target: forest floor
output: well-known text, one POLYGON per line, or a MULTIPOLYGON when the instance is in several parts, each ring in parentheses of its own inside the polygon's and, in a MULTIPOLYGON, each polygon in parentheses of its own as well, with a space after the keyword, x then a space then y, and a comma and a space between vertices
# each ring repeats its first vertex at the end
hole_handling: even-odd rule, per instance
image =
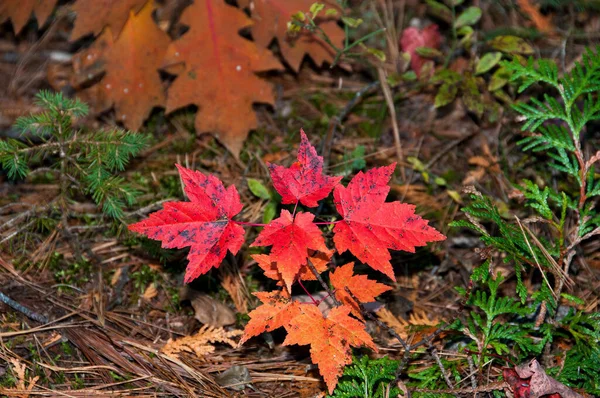
MULTIPOLYGON (((449 361, 466 356, 448 343, 455 330, 435 331, 464 315, 464 298, 454 288, 471 286, 471 272, 493 253, 495 270, 507 277, 501 289, 506 296, 515 296, 515 267, 501 254, 486 246, 472 230, 448 226, 453 221, 466 219, 461 209, 471 200, 462 188, 469 186, 491 198, 506 219, 531 215, 515 195, 515 183, 527 179, 540 183, 544 161, 523 152, 517 144, 522 124, 516 113, 500 98, 476 116, 460 97, 443 107, 435 107, 437 85, 402 83, 392 90, 395 119, 390 118, 389 103, 374 74, 363 66, 331 69, 317 67, 307 58, 299 74, 285 73, 270 77, 277 91, 275 107, 255 106, 260 125, 247 139, 237 159, 209 134, 197 136, 193 129, 194 110, 186 109, 168 117, 157 110, 142 130, 152 137, 150 145, 120 174, 143 191, 136 205, 127 209, 120 223, 108 220, 90 198, 80 193, 69 204, 68 228, 61 224, 63 218, 46 207, 58 196, 59 184, 44 172, 16 182, 0 174, 0 295, 0 396, 93 396, 320 397, 326 389, 307 347, 280 345, 285 336, 280 330, 237 346, 238 334, 259 302, 252 293, 274 285, 258 271, 247 245, 235 256, 229 253, 220 267, 184 286, 187 250, 161 250, 160 243, 140 238, 126 229, 127 225, 142 220, 169 200, 184 200, 175 163, 218 176, 226 186, 236 185, 245 207, 239 219, 259 222, 270 201, 255 197, 248 185, 249 178, 271 186, 267 162, 289 165, 295 161, 301 127, 325 160, 325 173, 344 176, 344 185, 357 171, 398 162, 388 199, 416 204, 417 213, 448 238, 411 253, 392 252, 392 263, 397 279, 380 299, 388 314, 380 322, 366 321, 381 356, 403 359, 404 348, 387 330, 393 327, 410 345, 433 336, 426 349, 410 361, 410 373, 437 366, 436 357, 449 361), (172 354, 174 342, 186 336, 195 336, 172 354), (402 147, 398 153, 396 136, 402 147)), ((0 26, 0 132, 8 138, 15 118, 36 111, 33 96, 56 78, 52 55, 73 51, 61 35, 48 38, 29 26, 17 39, 12 35, 9 21, 0 26)), ((599 313, 600 273, 597 239, 581 245, 570 274, 574 286, 567 293, 583 300, 577 307, 586 313, 599 313)), ((563 32, 530 38, 535 55, 555 59, 559 65, 572 65, 592 41, 590 36, 570 36, 563 32)), ((567 6, 565 15, 552 8, 555 27, 563 19, 588 32, 600 22, 600 13, 585 16, 567 6)), ((477 374, 478 395, 491 393, 503 367, 494 365, 477 374)), ((513 29, 528 20, 522 13, 500 26, 501 16, 483 16, 484 29, 513 29)), ((78 121, 83 128, 96 129, 115 122, 110 113, 78 121)), ((534 268, 524 274, 524 284, 531 293, 543 282, 534 268)), ((464 379, 454 382, 452 396, 473 385, 469 369, 461 369, 464 379)), ((600 137, 591 126, 585 138, 585 150, 595 153, 600 137)), ((348 252, 335 258, 335 266, 353 260, 348 252)), ((413 17, 427 20, 426 12, 416 7, 413 17)), ((246 231, 248 243, 260 232, 256 228, 246 231)), ((308 291, 321 290, 317 282, 306 282, 308 291)), ((382 275, 371 271, 368 276, 384 281, 382 275)), ((455 61, 457 71, 468 67, 455 61)), ((411 381, 403 374, 401 386, 411 381)))

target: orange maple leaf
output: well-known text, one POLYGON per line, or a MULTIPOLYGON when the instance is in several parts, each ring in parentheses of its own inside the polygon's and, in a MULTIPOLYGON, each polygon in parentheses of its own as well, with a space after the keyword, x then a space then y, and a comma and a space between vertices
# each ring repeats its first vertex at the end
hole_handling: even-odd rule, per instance
POLYGON ((286 210, 282 210, 280 217, 265 226, 251 246, 273 246, 270 255, 271 261, 277 262, 277 269, 288 291, 291 291, 291 286, 298 276, 303 266, 307 266, 308 249, 324 252, 328 251, 323 238, 322 234, 317 225, 313 224, 314 215, 310 213, 299 212, 293 217, 291 213, 286 210))
POLYGON ((3 0, 0 6, 0 23, 7 19, 11 19, 15 34, 18 34, 26 24, 33 13, 35 14, 39 27, 43 26, 52 12, 58 0, 3 0))
POLYGON ((70 40, 74 41, 89 33, 96 35, 100 33, 106 26, 110 28, 115 37, 119 35, 127 20, 131 10, 137 13, 147 2, 151 4, 154 0, 77 0, 72 8, 76 15, 75 24, 71 34, 70 40))
POLYGON ((130 17, 118 38, 114 42, 111 31, 108 27, 99 40, 105 39, 108 43, 104 55, 104 66, 106 74, 101 83, 102 94, 107 100, 109 106, 114 104, 117 119, 122 121, 127 128, 134 130, 139 129, 154 107, 163 106, 167 101, 158 70, 162 63, 165 54, 170 42, 169 36, 157 26, 152 17, 152 13, 154 9, 153 2, 148 2, 137 15, 131 10, 130 17))
POLYGON ((268 52, 259 53, 256 44, 241 37, 238 33, 240 29, 251 25, 251 21, 240 9, 227 5, 224 1, 206 0, 195 2, 186 8, 180 20, 182 24, 190 26, 190 30, 170 45, 164 64, 165 68, 185 62, 185 69, 176 79, 168 90, 167 112, 193 104, 200 106, 194 121, 197 133, 211 132, 237 157, 249 130, 257 127, 258 123, 252 105, 257 102, 273 104, 274 98, 271 86, 264 80, 258 77, 254 72, 281 69, 281 64, 268 52))
POLYGON ((240 342, 241 345, 250 338, 265 332, 269 332, 281 327, 288 327, 290 320, 294 318, 300 314, 300 304, 290 300, 285 291, 279 292, 275 291, 273 292, 255 292, 254 295, 260 299, 263 304, 249 313, 250 320, 247 324, 240 342))
MULTIPOLYGON (((256 43, 265 49, 270 46, 273 38, 277 38, 280 50, 283 56, 292 69, 297 72, 306 53, 319 65, 325 62, 332 62, 335 56, 335 51, 322 39, 315 34, 304 30, 293 36, 288 35, 287 23, 292 20, 292 15, 300 11, 308 11, 314 2, 313 0, 254 0, 251 6, 251 15, 255 23, 252 28, 252 35, 256 43)), ((344 31, 337 25, 335 17, 323 17, 319 16, 316 21, 318 25, 334 44, 341 48, 345 37, 344 31)), ((324 3, 330 8, 337 8, 331 4, 324 3)))
MULTIPOLYGON (((285 286, 281 273, 279 270, 278 263, 272 260, 270 256, 265 254, 258 254, 250 256, 256 261, 258 266, 263 269, 265 277, 278 281, 277 286, 285 286)), ((325 252, 309 250, 308 258, 314 266, 318 273, 321 273, 325 271, 330 260, 335 250, 328 250, 325 252)), ((307 265, 302 265, 296 279, 305 280, 316 280, 316 277, 307 265)))
POLYGON ((358 347, 365 345, 377 351, 370 335, 366 332, 364 323, 350 316, 351 308, 344 305, 332 309, 325 319, 318 308, 312 304, 300 304, 301 314, 291 319, 286 329, 288 333, 283 345, 290 345, 294 344, 311 346, 310 350, 312 362, 316 364, 328 387, 330 395, 335 388, 338 378, 342 375, 344 367, 352 362, 351 347, 358 347))
POLYGON ((330 273, 330 281, 335 291, 335 295, 338 300, 352 308, 352 313, 362 319, 362 315, 359 307, 355 300, 345 291, 346 286, 354 296, 362 303, 367 303, 375 301, 375 298, 381 294, 392 289, 391 287, 385 285, 372 280, 368 279, 366 275, 354 275, 354 263, 351 262, 336 268, 334 272, 330 273))

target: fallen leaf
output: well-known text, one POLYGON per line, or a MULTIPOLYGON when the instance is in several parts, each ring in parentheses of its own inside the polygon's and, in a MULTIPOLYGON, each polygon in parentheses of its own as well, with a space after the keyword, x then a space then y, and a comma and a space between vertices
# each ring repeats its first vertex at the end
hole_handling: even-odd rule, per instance
POLYGON ((298 150, 297 161, 288 168, 270 163, 267 163, 272 178, 273 184, 278 193, 282 196, 282 204, 295 204, 299 202, 308 207, 318 207, 318 201, 328 196, 334 186, 338 184, 342 177, 332 177, 323 175, 323 158, 317 154, 316 149, 312 146, 303 130, 301 128, 301 143, 298 150))
POLYGON ((190 170, 177 165, 181 177, 183 181, 185 192, 191 202, 166 202, 162 210, 151 214, 147 219, 129 226, 129 230, 143 234, 152 239, 161 240, 163 248, 177 248, 190 247, 190 251, 187 257, 189 261, 186 271, 184 282, 188 283, 213 268, 218 268, 228 250, 235 255, 244 242, 244 229, 230 219, 241 211, 242 206, 237 189, 233 185, 226 189, 217 177, 190 170))
POLYGON ((109 27, 114 37, 119 35, 126 22, 129 17, 131 10, 135 13, 139 12, 146 3, 152 4, 154 0, 77 0, 71 9, 76 13, 76 17, 70 40, 74 41, 90 33, 97 35, 106 27, 109 27))
POLYGON ((359 347, 364 345, 376 351, 378 351, 370 336, 365 330, 365 325, 358 320, 349 316, 351 308, 345 305, 332 309, 326 319, 314 304, 301 304, 300 309, 301 313, 290 321, 286 329, 288 333, 283 345, 310 345, 311 361, 318 366, 319 370, 325 381, 331 394, 337 384, 338 378, 342 375, 344 367, 352 362, 351 347, 359 347))
POLYGON ((241 391, 245 389, 247 385, 252 382, 252 378, 250 375, 249 369, 243 365, 234 365, 220 374, 214 376, 216 382, 221 386, 226 388, 230 388, 237 391, 241 391))
MULTIPOLYGON (((282 55, 293 70, 298 72, 304 56, 308 54, 318 66, 326 62, 332 63, 336 55, 334 49, 316 34, 304 29, 295 35, 289 35, 287 25, 291 20, 293 15, 300 11, 307 12, 315 1, 312 0, 254 0, 251 9, 251 15, 254 22, 252 29, 252 35, 257 45, 267 49, 271 44, 274 38, 276 38, 282 55)), ((343 29, 337 25, 337 17, 325 17, 322 11, 315 21, 319 27, 338 48, 342 48, 345 35, 343 29)), ((334 5, 327 2, 321 2, 328 8, 338 9, 334 5)))
POLYGON ((358 305, 352 296, 345 291, 346 286, 354 296, 362 303, 369 303, 375 301, 375 298, 381 294, 393 289, 390 287, 372 280, 368 279, 366 275, 354 275, 354 263, 350 262, 342 266, 338 267, 330 275, 330 281, 335 291, 336 298, 343 304, 347 305, 352 308, 352 313, 362 319, 362 315, 358 305))
POLYGON ((543 368, 536 359, 531 360, 514 368, 520 381, 525 381, 526 383, 519 383, 517 389, 513 390, 515 398, 537 398, 543 396, 547 396, 547 398, 583 398, 582 396, 558 381, 547 375, 543 368), (528 386, 528 391, 523 387, 528 386))
POLYGON ((544 33, 552 33, 554 30, 550 17, 542 15, 539 10, 539 6, 532 4, 530 0, 517 0, 516 2, 523 12, 530 18, 534 25, 537 30, 544 33))
POLYGON ((39 27, 43 26, 56 6, 57 0, 4 0, 0 6, 0 22, 10 19, 12 22, 15 34, 19 34, 20 32, 29 20, 33 13, 35 16, 39 27))
POLYGON ((194 104, 199 106, 195 121, 196 133, 212 132, 236 158, 239 154, 249 130, 258 127, 257 118, 252 107, 253 103, 275 103, 271 85, 254 73, 262 71, 281 69, 279 62, 269 52, 259 52, 256 44, 238 35, 240 29, 251 25, 251 21, 240 9, 227 5, 224 1, 206 0, 195 2, 184 10, 180 23, 191 27, 186 33, 170 45, 163 66, 167 67, 185 62, 185 70, 179 74, 169 89, 166 109, 168 113, 182 107, 194 104))
POLYGON ((148 286, 145 290, 142 296, 144 300, 150 301, 155 297, 157 296, 158 292, 158 291, 154 282, 148 285, 148 286))
POLYGON ((152 2, 148 2, 137 15, 132 10, 130 17, 118 38, 114 42, 109 28, 105 31, 106 39, 109 43, 108 47, 104 55, 106 75, 100 83, 105 96, 114 106, 117 119, 123 122, 126 127, 133 130, 139 129, 154 107, 163 106, 166 100, 165 94, 158 71, 170 42, 169 36, 157 26, 152 17, 154 7, 152 2))
POLYGON ((339 254, 347 250, 351 251, 359 260, 395 280, 394 272, 390 262, 391 256, 388 249, 399 250, 414 252, 416 246, 425 246, 427 242, 444 240, 446 237, 429 225, 427 221, 415 214, 415 206, 398 202, 384 202, 390 189, 388 183, 395 168, 395 163, 389 166, 371 169, 365 173, 359 172, 350 182, 346 188, 338 184, 334 190, 334 202, 337 210, 344 218, 334 226, 334 242, 339 254))
POLYGON ((277 262, 277 269, 289 292, 291 290, 291 286, 301 270, 307 264, 308 250, 310 249, 324 252, 328 251, 323 238, 322 233, 317 226, 313 223, 314 215, 310 213, 298 212, 294 218, 288 210, 282 210, 280 217, 265 226, 251 246, 272 246, 270 257, 271 261, 277 262))
POLYGON ((281 327, 287 327, 292 319, 300 314, 300 306, 298 302, 293 301, 283 292, 271 291, 273 292, 255 292, 254 295, 260 299, 263 304, 249 313, 250 320, 246 325, 240 344, 242 344, 252 337, 259 335, 265 332, 270 332, 281 327))
POLYGON ((237 344, 232 338, 242 334, 242 331, 236 330, 227 331, 222 328, 216 328, 211 326, 205 325, 194 335, 182 337, 175 340, 169 339, 165 345, 160 350, 168 356, 176 357, 183 352, 189 352, 194 353, 199 357, 203 357, 214 352, 215 348, 214 343, 224 343, 236 348, 237 344))
POLYGON ((400 44, 402 51, 409 53, 411 57, 411 67, 416 74, 420 76, 421 69, 426 60, 417 54, 417 48, 424 47, 438 49, 441 43, 441 37, 437 25, 433 24, 422 30, 412 27, 407 28, 404 30, 400 39, 400 44))

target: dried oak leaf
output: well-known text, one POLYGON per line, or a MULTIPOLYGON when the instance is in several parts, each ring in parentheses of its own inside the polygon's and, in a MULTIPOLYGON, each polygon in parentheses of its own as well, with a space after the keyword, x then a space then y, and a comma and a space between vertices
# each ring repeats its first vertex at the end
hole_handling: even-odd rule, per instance
POLYGON ((139 129, 154 107, 165 105, 166 98, 158 70, 162 63, 165 54, 170 42, 169 36, 157 26, 152 17, 152 13, 154 9, 152 2, 148 2, 137 15, 132 11, 130 17, 118 38, 114 42, 109 28, 102 35, 108 43, 103 54, 104 61, 105 75, 101 83, 101 89, 109 104, 114 106, 117 119, 122 121, 127 128, 134 130, 139 129))
POLYGON ((9 18, 12 22, 15 34, 19 34, 20 32, 29 20, 33 13, 35 16, 39 27, 43 26, 54 9, 57 2, 57 0, 3 0, 0 6, 0 24, 9 18))
POLYGON ((354 296, 362 303, 369 303, 375 301, 375 298, 381 294, 392 289, 391 287, 385 285, 372 280, 368 279, 366 275, 354 275, 354 263, 350 262, 342 266, 338 267, 330 275, 330 281, 335 291, 336 298, 343 304, 347 305, 352 308, 352 313, 362 319, 362 315, 358 305, 351 295, 348 294, 345 289, 347 287, 354 296))
POLYGON ((330 395, 335 388, 338 378, 342 375, 344 367, 352 362, 351 347, 367 346, 377 351, 371 337, 365 330, 365 325, 360 321, 350 316, 351 308, 344 305, 332 309, 326 319, 314 304, 301 304, 300 308, 301 314, 292 319, 286 329, 288 333, 283 345, 289 345, 294 344, 311 346, 310 350, 312 362, 316 364, 328 387, 330 395))
POLYGON ((415 73, 419 76, 423 65, 425 61, 422 57, 417 54, 416 50, 420 47, 439 48, 441 41, 441 37, 437 25, 433 24, 421 30, 414 27, 405 28, 400 39, 400 44, 402 51, 410 54, 411 58, 411 67, 415 73))
POLYGON ((238 192, 233 185, 226 189, 217 177, 190 170, 177 165, 181 177, 183 181, 185 192, 191 202, 166 202, 162 210, 151 214, 147 219, 129 226, 129 230, 143 234, 152 239, 161 240, 163 248, 176 248, 191 247, 188 256, 189 263, 187 267, 184 282, 187 283, 207 272, 213 267, 218 268, 228 250, 235 255, 244 243, 244 229, 230 219, 241 211, 242 206, 238 192))
POLYGON ((257 119, 251 104, 259 102, 273 104, 274 98, 271 86, 264 80, 258 77, 254 72, 281 69, 280 63, 268 52, 259 52, 256 44, 240 36, 237 31, 253 23, 240 9, 227 5, 224 1, 207 0, 195 2, 185 9, 179 22, 191 27, 186 33, 170 45, 163 65, 167 68, 185 62, 185 70, 180 73, 168 90, 167 112, 193 104, 200 106, 195 121, 196 133, 211 132, 234 156, 238 156, 249 130, 258 127, 257 119))
POLYGON ((77 0, 71 9, 76 13, 76 17, 70 40, 74 41, 90 33, 96 35, 100 33, 105 27, 109 27, 112 33, 115 37, 119 35, 126 22, 129 17, 131 10, 135 13, 139 12, 146 3, 152 4, 154 0, 77 0))
POLYGON ((252 337, 259 335, 262 333, 272 331, 281 327, 287 327, 292 319, 300 314, 300 304, 290 299, 285 291, 280 292, 275 291, 271 292, 257 292, 253 294, 260 299, 263 304, 249 313, 250 320, 247 324, 240 342, 242 344, 252 337))
MULTIPOLYGON (((298 72, 303 58, 307 53, 317 65, 321 65, 325 62, 331 63, 335 56, 335 51, 322 39, 317 35, 304 29, 293 36, 288 33, 287 23, 291 20, 293 15, 300 11, 308 11, 314 2, 313 0, 254 0, 250 8, 252 18, 255 22, 252 28, 252 35, 257 45, 267 49, 276 37, 282 55, 293 70, 298 72)), ((341 48, 345 37, 344 31, 336 24, 337 17, 325 17, 319 16, 315 21, 319 27, 329 38, 332 43, 341 48)), ((333 3, 323 2, 327 8, 337 8, 333 3)))
POLYGON ((349 249, 359 260, 395 280, 393 269, 390 262, 391 256, 388 249, 399 250, 414 252, 416 246, 425 246, 427 242, 444 240, 446 237, 429 225, 427 221, 415 214, 415 206, 398 202, 384 202, 390 189, 388 183, 396 165, 395 163, 389 166, 374 168, 365 173, 359 172, 350 182, 346 188, 338 184, 334 190, 334 201, 337 210, 344 218, 334 226, 334 242, 339 254, 349 249))
POLYGON ((298 161, 293 164, 288 168, 278 165, 267 163, 272 179, 274 187, 281 196, 283 204, 296 204, 298 201, 308 207, 314 207, 318 206, 318 201, 328 196, 334 186, 338 184, 342 177, 332 177, 323 175, 323 158, 317 154, 316 149, 312 146, 303 130, 301 128, 301 142, 297 156, 298 161))
POLYGON ((303 266, 307 266, 307 258, 309 254, 309 249, 324 252, 328 251, 321 232, 317 226, 313 223, 314 215, 310 213, 298 212, 294 218, 288 210, 282 210, 280 217, 272 221, 265 226, 251 246, 272 246, 270 257, 271 261, 277 262, 277 268, 286 287, 289 292, 294 281, 298 276, 303 266))

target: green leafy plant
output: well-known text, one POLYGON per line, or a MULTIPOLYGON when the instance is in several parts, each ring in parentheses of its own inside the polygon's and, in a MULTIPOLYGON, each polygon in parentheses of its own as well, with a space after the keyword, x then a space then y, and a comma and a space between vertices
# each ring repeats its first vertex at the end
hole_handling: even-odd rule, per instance
POLYGON ((377 359, 370 359, 367 355, 358 359, 354 358, 352 365, 345 368, 343 375, 333 393, 330 397, 335 398, 380 398, 396 396, 400 395, 400 390, 393 385, 396 370, 399 364, 397 361, 384 357, 377 359))
POLYGON ((535 84, 551 88, 541 98, 533 97, 527 102, 517 103, 513 108, 523 116, 526 136, 518 142, 525 151, 532 151, 535 156, 547 156, 549 168, 539 173, 549 173, 551 169, 564 176, 560 183, 544 186, 526 179, 516 186, 518 196, 529 211, 522 220, 506 212, 501 212, 492 200, 471 188, 471 203, 463 209, 468 219, 454 222, 453 226, 470 228, 478 233, 489 249, 485 252, 488 259, 472 273, 473 290, 460 289, 471 311, 453 326, 471 338, 469 345, 479 353, 474 359, 480 367, 487 360, 495 361, 494 355, 511 355, 517 362, 541 354, 559 353, 563 356, 554 363, 548 363, 548 373, 567 385, 586 389, 590 393, 597 393, 600 380, 596 370, 599 356, 598 348, 600 329, 598 314, 587 314, 571 307, 566 316, 558 310, 560 298, 582 305, 582 300, 562 292, 573 283, 569 275, 571 263, 580 243, 600 233, 599 217, 594 207, 600 188, 595 168, 600 152, 588 157, 583 149, 581 135, 587 123, 600 118, 600 101, 595 94, 600 86, 600 55, 587 49, 580 62, 570 72, 560 76, 556 64, 549 60, 523 62, 517 57, 511 62, 501 62, 502 67, 511 73, 513 80, 520 80, 519 93, 535 84), (494 253, 499 253, 504 262, 514 266, 518 300, 501 295, 499 287, 505 279, 499 274, 493 278, 494 253), (534 270, 540 277, 539 286, 529 292, 522 280, 524 270, 534 270), (571 347, 567 350, 555 346, 561 340, 571 347))
MULTIPOLYGON (((314 2, 308 11, 300 10, 293 15, 291 21, 288 22, 288 32, 291 34, 296 34, 304 29, 315 34, 327 43, 335 53, 335 57, 332 63, 332 67, 338 64, 342 57, 355 57, 361 54, 349 51, 358 46, 364 49, 369 53, 381 60, 385 60, 385 53, 379 49, 366 47, 364 43, 373 37, 385 31, 382 27, 350 42, 350 29, 354 29, 358 27, 363 23, 363 19, 346 16, 341 17, 345 32, 345 39, 342 48, 334 43, 326 32, 319 26, 317 22, 320 13, 328 17, 338 15, 340 11, 333 7, 327 7, 324 3, 314 2)), ((341 10, 347 9, 348 5, 346 0, 337 0, 341 10)))
MULTIPOLYGON (((435 102, 435 107, 442 107, 452 103, 455 99, 460 98, 468 110, 480 117, 485 115, 491 121, 497 119, 500 111, 500 104, 511 104, 511 99, 505 90, 511 79, 511 70, 502 65, 501 60, 533 53, 533 49, 523 38, 510 35, 501 35, 492 37, 487 40, 481 52, 474 57, 466 68, 459 72, 449 67, 454 55, 459 49, 469 53, 476 42, 474 26, 478 23, 482 13, 480 8, 473 6, 467 6, 461 2, 449 2, 450 6, 432 0, 428 0, 428 4, 430 13, 450 24, 452 28, 452 36, 450 40, 450 49, 444 59, 444 66, 436 71, 430 82, 438 87, 435 102)), ((436 57, 441 58, 441 53, 436 57)))
POLYGON ((19 118, 14 126, 22 135, 31 134, 30 139, 43 142, 39 145, 30 144, 14 139, 0 141, 0 162, 11 178, 24 178, 30 174, 29 165, 33 163, 50 163, 50 167, 42 169, 57 176, 60 186, 59 202, 66 202, 74 192, 84 192, 92 197, 108 217, 119 218, 123 215, 123 208, 134 203, 138 192, 115 173, 124 170, 130 159, 138 154, 146 145, 148 138, 144 135, 118 129, 103 131, 85 132, 74 127, 74 120, 88 114, 88 107, 80 101, 67 98, 60 93, 41 91, 36 97, 36 105, 43 109, 41 113, 19 118))

